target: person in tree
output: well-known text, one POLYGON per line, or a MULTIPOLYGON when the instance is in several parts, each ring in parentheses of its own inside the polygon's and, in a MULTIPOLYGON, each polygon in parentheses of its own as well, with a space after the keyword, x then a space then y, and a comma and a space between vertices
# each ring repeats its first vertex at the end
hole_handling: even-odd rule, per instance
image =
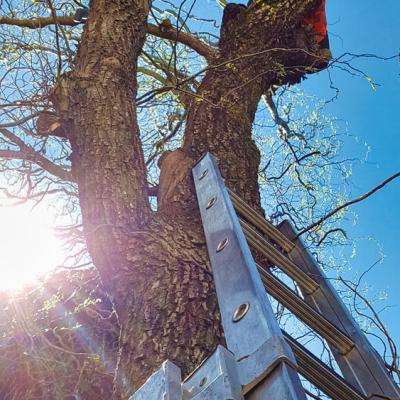
POLYGON ((315 10, 313 14, 303 20, 304 24, 310 26, 312 34, 314 34, 316 41, 322 49, 327 49, 329 52, 329 40, 327 28, 327 22, 325 6, 326 6, 326 0, 322 0, 320 6, 315 10))

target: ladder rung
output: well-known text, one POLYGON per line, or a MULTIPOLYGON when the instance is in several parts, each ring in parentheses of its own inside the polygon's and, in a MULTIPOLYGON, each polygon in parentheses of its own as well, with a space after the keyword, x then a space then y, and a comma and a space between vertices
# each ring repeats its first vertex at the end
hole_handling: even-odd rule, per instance
POLYGON ((310 306, 299 296, 270 272, 259 265, 257 265, 262 280, 267 291, 271 295, 292 312, 305 323, 338 349, 340 353, 345 354, 349 352, 354 347, 354 343, 349 337, 317 311, 310 306))
POLYGON ((270 262, 278 267, 295 281, 309 294, 315 292, 320 286, 309 276, 304 272, 295 264, 264 238, 255 231, 249 224, 242 220, 240 221, 243 231, 250 245, 264 254, 268 258, 270 262))
POLYGON ((366 400, 366 398, 353 388, 334 371, 317 358, 296 340, 284 331, 284 336, 294 352, 298 365, 298 372, 314 385, 317 387, 334 400, 366 400))
POLYGON ((290 252, 294 247, 294 243, 283 234, 271 223, 264 219, 265 218, 255 211, 244 201, 240 197, 230 190, 228 190, 230 197, 234 207, 239 214, 255 227, 272 239, 283 248, 286 252, 290 252))

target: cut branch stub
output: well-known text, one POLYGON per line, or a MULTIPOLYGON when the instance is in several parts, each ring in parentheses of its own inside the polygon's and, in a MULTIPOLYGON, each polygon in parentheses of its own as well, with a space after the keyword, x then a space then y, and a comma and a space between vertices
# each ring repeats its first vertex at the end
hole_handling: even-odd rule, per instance
POLYGON ((63 138, 67 138, 67 134, 62 123, 61 119, 55 114, 51 112, 43 111, 45 112, 40 113, 36 121, 36 127, 38 135, 47 137, 47 136, 51 135, 63 138))

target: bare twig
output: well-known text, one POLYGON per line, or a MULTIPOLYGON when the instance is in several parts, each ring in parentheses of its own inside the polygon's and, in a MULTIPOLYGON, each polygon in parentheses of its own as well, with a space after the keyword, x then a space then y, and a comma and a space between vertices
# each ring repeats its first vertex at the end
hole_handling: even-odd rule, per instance
POLYGON ((392 365, 387 365, 388 369, 399 376, 400 374, 398 363, 398 356, 397 347, 380 317, 378 313, 375 309, 371 303, 358 289, 361 282, 362 277, 376 265, 380 260, 376 261, 369 269, 362 274, 360 278, 356 284, 348 282, 340 276, 339 279, 354 295, 353 305, 357 313, 362 316, 365 317, 374 324, 385 337, 389 346, 392 357, 392 365), (366 306, 371 312, 373 317, 369 316, 357 309, 356 302, 356 298, 359 298, 366 306))
POLYGON ((364 200, 369 197, 376 192, 381 189, 393 180, 400 177, 400 171, 385 180, 380 184, 368 192, 361 196, 357 198, 343 204, 333 210, 321 218, 317 221, 311 224, 298 233, 297 237, 298 237, 318 226, 341 210, 364 200))
POLYGON ((3 134, 6 139, 15 144, 19 147, 19 150, 0 150, 0 157, 7 159, 15 159, 26 160, 35 163, 48 172, 60 178, 65 181, 74 181, 72 174, 70 171, 64 169, 58 165, 54 163, 36 151, 30 146, 29 146, 21 139, 8 130, 4 128, 0 128, 0 132, 3 134))

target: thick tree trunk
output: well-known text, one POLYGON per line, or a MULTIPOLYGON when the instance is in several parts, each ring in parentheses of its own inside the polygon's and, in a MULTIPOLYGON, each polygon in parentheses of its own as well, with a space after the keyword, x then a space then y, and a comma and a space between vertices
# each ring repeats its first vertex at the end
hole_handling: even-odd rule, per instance
POLYGON ((89 251, 116 308, 121 329, 119 362, 116 383, 117 396, 127 399, 167 357, 183 369, 184 374, 190 373, 223 339, 212 278, 190 172, 193 164, 205 151, 211 151, 217 156, 228 186, 234 190, 256 208, 261 209, 257 179, 260 156, 251 136, 251 128, 260 95, 273 84, 289 81, 291 72, 282 75, 277 66, 308 66, 316 60, 306 43, 299 51, 298 38, 303 36, 299 21, 318 0, 297 1, 289 0, 277 2, 276 10, 271 14, 270 10, 254 5, 247 13, 242 7, 231 5, 225 10, 219 53, 205 77, 198 92, 202 101, 193 101, 188 116, 183 149, 163 155, 160 161, 161 172, 158 213, 152 213, 147 200, 146 174, 135 110, 137 58, 144 42, 148 5, 147 0, 93 0, 90 15, 82 39, 74 71, 61 79, 53 97, 58 113, 67 126, 73 150, 73 171, 77 179, 85 233, 89 251), (296 4, 299 13, 294 17, 289 7, 296 4), (285 23, 296 27, 289 34, 285 23))
POLYGON ((316 48, 300 25, 301 17, 316 1, 293 2, 289 1, 276 2, 276 9, 262 2, 248 10, 238 4, 228 4, 224 12, 218 55, 202 82, 198 91, 198 97, 189 112, 185 134, 184 151, 192 157, 197 158, 206 151, 212 152, 218 159, 222 173, 226 180, 226 184, 257 210, 261 211, 258 181, 258 172, 260 160, 260 154, 252 138, 252 125, 261 95, 273 86, 295 81, 305 74, 305 70, 314 64, 318 58, 314 53, 316 48), (283 25, 277 23, 280 17, 290 23, 291 10, 286 8, 296 4, 297 10, 292 16, 293 28, 286 31, 283 25))
MULTIPOLYGON (((54 93, 53 100, 68 129, 73 151, 73 171, 77 179, 86 238, 89 251, 116 308, 121 331, 119 364, 115 388, 117 397, 128 398, 166 358, 178 363, 187 374, 206 357, 222 339, 215 294, 200 221, 190 182, 190 162, 176 160, 176 155, 163 158, 170 172, 179 161, 179 171, 185 165, 184 174, 173 178, 166 193, 160 201, 160 211, 153 216, 148 205, 145 170, 135 112, 136 82, 136 61, 144 40, 148 7, 146 1, 121 1, 112 2, 94 1, 76 61, 76 69, 70 74, 63 77, 54 93), (180 208, 176 204, 189 205, 180 208)), ((167 183, 171 174, 163 171, 163 181, 167 183)))

